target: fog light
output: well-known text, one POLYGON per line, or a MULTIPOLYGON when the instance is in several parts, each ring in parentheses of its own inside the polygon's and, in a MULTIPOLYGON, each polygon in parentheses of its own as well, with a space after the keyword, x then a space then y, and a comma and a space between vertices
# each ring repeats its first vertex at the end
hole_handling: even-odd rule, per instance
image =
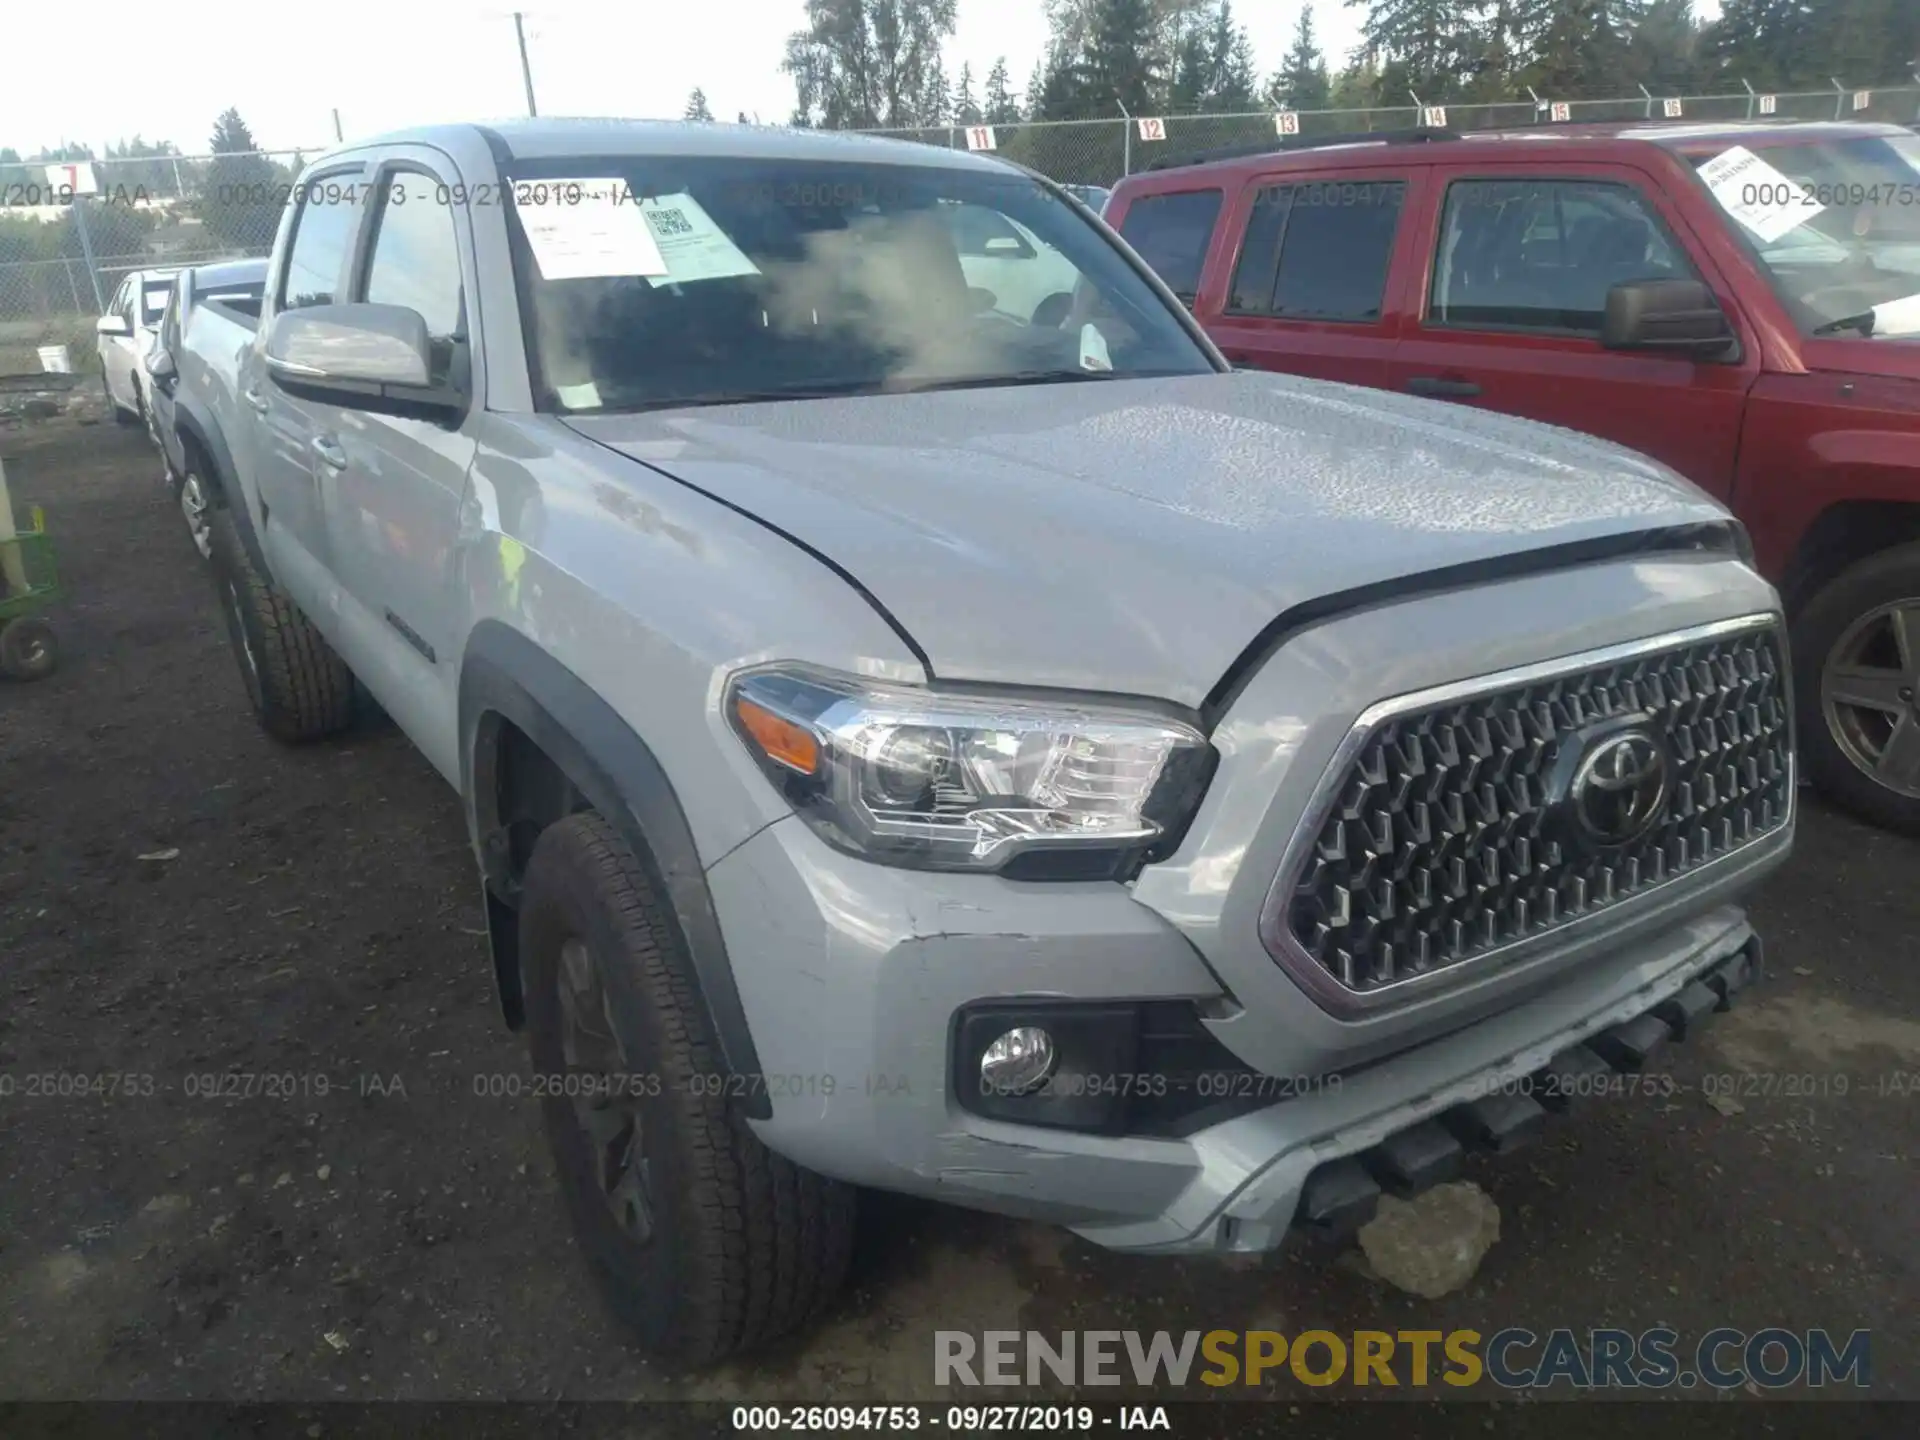
POLYGON ((987 1046, 981 1056, 980 1073, 983 1092, 990 1094, 1009 1096, 1027 1093, 1042 1084, 1052 1071, 1056 1058, 1053 1040, 1046 1030, 1037 1027, 1023 1026, 1008 1030, 987 1046))

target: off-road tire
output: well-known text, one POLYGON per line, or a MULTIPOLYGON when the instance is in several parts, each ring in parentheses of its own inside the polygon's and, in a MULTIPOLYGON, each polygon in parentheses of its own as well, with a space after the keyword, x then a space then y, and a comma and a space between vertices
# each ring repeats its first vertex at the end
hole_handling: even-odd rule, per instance
POLYGON ((344 730, 352 721, 354 688, 351 672, 294 604, 257 571, 242 542, 230 511, 218 505, 210 511, 211 571, 242 681, 259 722, 270 735, 289 744, 315 741, 344 730))
POLYGON ((856 1195, 850 1187, 806 1170, 769 1151, 749 1129, 734 1100, 692 978, 682 933, 650 871, 601 816, 584 812, 555 823, 540 834, 526 870, 519 920, 532 1059, 561 1186, 577 1238, 610 1305, 652 1355, 674 1369, 696 1369, 766 1345, 814 1320, 841 1288, 851 1256, 856 1195), (606 1011, 633 1073, 654 1219, 651 1239, 639 1243, 616 1222, 594 1175, 586 1133, 557 1080, 566 1074, 559 989, 560 952, 569 939, 583 940, 604 988, 606 1011))
POLYGON ((1920 802, 1878 783, 1850 760, 1829 730, 1823 703, 1822 674, 1829 653, 1858 618, 1890 601, 1920 595, 1920 544, 1908 544, 1874 554, 1830 579, 1801 606, 1792 623, 1797 742, 1801 760, 1813 785, 1827 798, 1867 822, 1903 834, 1920 836, 1920 802))

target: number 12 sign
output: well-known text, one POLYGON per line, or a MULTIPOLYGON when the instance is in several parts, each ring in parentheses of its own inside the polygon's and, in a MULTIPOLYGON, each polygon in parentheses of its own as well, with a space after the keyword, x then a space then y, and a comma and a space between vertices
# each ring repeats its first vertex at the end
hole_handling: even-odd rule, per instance
POLYGON ((1162 141, 1166 139, 1165 121, 1161 118, 1149 118, 1143 117, 1138 120, 1139 137, 1144 141, 1162 141))

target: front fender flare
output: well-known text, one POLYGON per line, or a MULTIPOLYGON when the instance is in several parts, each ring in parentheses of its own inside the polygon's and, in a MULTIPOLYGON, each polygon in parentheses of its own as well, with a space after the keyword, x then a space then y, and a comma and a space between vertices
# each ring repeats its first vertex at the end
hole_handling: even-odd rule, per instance
MULTIPOLYGON (((510 1025, 520 1024, 521 971, 517 943, 518 890, 496 797, 497 729, 504 719, 525 734, 564 775, 581 798, 616 827, 672 909, 684 938, 695 982, 725 1069, 732 1076, 758 1077, 759 1064, 710 892, 684 811, 664 770, 645 742, 582 680, 518 631, 490 619, 476 626, 466 645, 459 687, 460 771, 470 836, 479 865, 489 918, 490 945, 503 1010, 510 1025)), ((769 1119, 772 1111, 763 1086, 751 1085, 743 1108, 748 1118, 769 1119)))

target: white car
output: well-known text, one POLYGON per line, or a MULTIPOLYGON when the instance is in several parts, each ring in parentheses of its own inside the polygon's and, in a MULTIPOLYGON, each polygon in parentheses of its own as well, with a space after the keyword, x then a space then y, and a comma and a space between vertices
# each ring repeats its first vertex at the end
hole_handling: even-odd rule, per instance
POLYGON ((107 309, 96 323, 104 388, 117 419, 126 424, 143 423, 152 432, 151 407, 148 392, 149 377, 142 362, 156 338, 172 290, 177 268, 133 271, 123 279, 107 309))

